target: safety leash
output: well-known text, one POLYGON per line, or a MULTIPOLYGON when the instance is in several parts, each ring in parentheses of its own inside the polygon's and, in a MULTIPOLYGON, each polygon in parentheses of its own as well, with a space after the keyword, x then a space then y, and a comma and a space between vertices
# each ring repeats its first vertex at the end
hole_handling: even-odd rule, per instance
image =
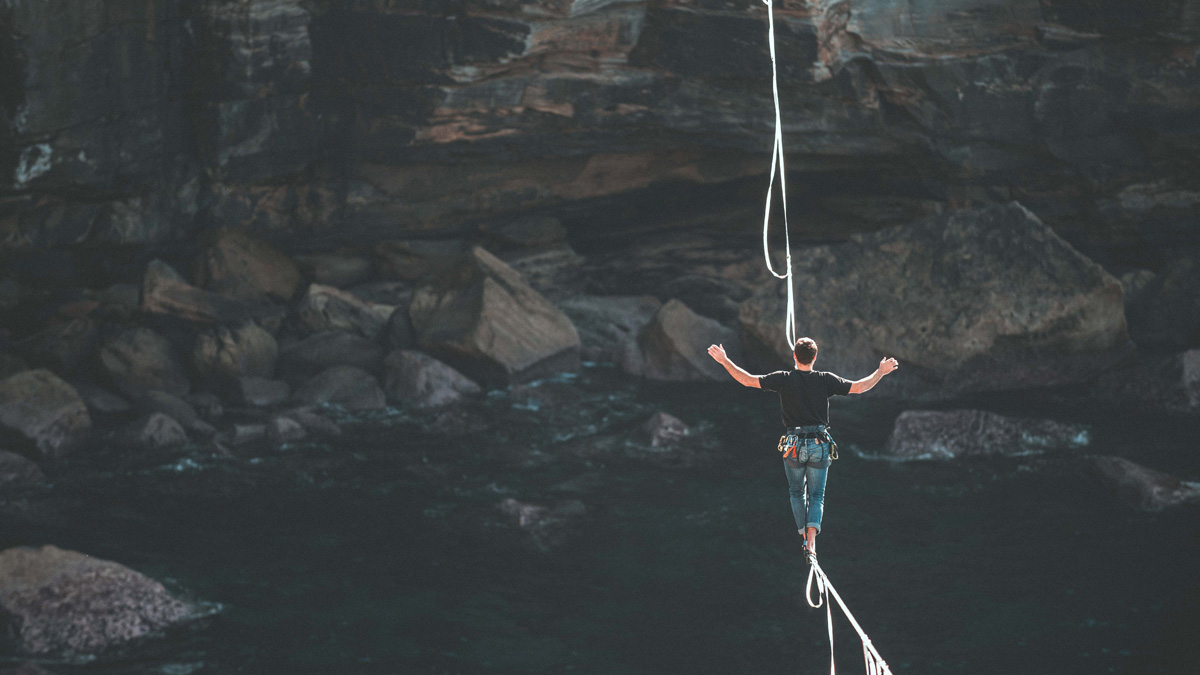
POLYGON ((892 675, 890 669, 865 632, 860 626, 817 562, 815 555, 808 554, 809 570, 805 597, 810 607, 819 608, 823 605, 827 608, 827 624, 830 643, 831 661, 830 675, 836 675, 834 656, 832 615, 830 597, 836 601, 859 635, 862 642, 865 667, 867 675, 892 675), (818 594, 815 604, 811 592, 815 578, 818 594))
POLYGON ((775 127, 770 176, 766 201, 763 229, 763 239, 764 255, 767 268, 772 275, 780 279, 786 279, 787 287, 787 302, 785 335, 788 342, 787 347, 789 351, 794 347, 796 339, 795 320, 795 311, 789 229, 787 219, 787 200, 781 116, 776 60, 774 23, 773 18, 773 0, 762 0, 768 7, 769 30, 768 35, 772 72, 772 82, 775 117, 775 127), (784 220, 786 273, 781 275, 773 267, 769 250, 768 235, 773 189, 777 167, 781 191, 783 220, 784 220))

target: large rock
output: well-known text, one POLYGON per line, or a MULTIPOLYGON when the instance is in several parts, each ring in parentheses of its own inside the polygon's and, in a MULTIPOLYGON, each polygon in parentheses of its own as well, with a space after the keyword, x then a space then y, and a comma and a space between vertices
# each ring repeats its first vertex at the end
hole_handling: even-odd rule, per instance
POLYGON ((1114 371, 1103 376, 1090 391, 1091 397, 1101 404, 1125 411, 1132 407, 1137 409, 1182 414, 1193 414, 1200 411, 1200 349, 1194 349, 1166 357, 1150 358, 1136 363, 1130 368, 1114 371))
POLYGON ((1059 449, 1071 449, 1085 447, 1089 442, 1089 429, 1084 426, 1039 419, 1011 418, 980 410, 952 410, 948 411, 906 411, 897 418, 886 448, 887 455, 901 459, 942 459, 986 455, 1017 455, 1059 449))
MULTIPOLYGON (((854 237, 849 243, 811 248, 794 257, 797 326, 821 345, 821 367, 855 378, 873 372, 881 355, 894 356, 905 366, 904 375, 883 381, 879 390, 896 392, 905 387, 945 397, 955 392, 1056 385, 1087 380, 1129 353, 1120 282, 1077 251, 1022 206, 1013 203, 935 217, 914 224, 854 237)), ((783 338, 786 285, 773 282, 740 305, 742 329, 758 346, 770 349, 781 364, 791 363, 791 348, 783 338)))
POLYGON ((370 278, 373 269, 370 259, 345 251, 336 251, 297 256, 295 261, 306 277, 314 283, 341 288, 346 288, 364 282, 370 278))
POLYGON ((481 389, 477 384, 449 366, 425 354, 404 350, 396 350, 389 354, 384 363, 385 371, 385 392, 389 400, 421 407, 432 408, 455 403, 467 396, 479 393, 481 389))
POLYGON ((38 465, 22 455, 11 452, 0 450, 0 491, 11 488, 27 487, 41 483, 45 477, 38 465))
POLYGON ((637 337, 645 326, 655 317, 663 304, 653 296, 599 296, 581 295, 561 300, 556 304, 572 322, 580 335, 582 359, 586 361, 616 364, 640 362, 640 352, 637 342, 637 337))
POLYGON ((176 317, 188 321, 207 324, 236 325, 246 321, 278 322, 286 312, 282 307, 267 303, 250 302, 231 298, 190 285, 170 266, 158 259, 150 262, 144 274, 141 299, 141 310, 148 313, 176 317))
POLYGON ((518 501, 512 498, 507 498, 496 505, 510 525, 524 531, 529 537, 530 543, 543 552, 562 545, 579 532, 580 522, 587 512, 585 505, 577 500, 571 500, 551 506, 546 506, 518 501))
POLYGON ((200 286, 228 297, 252 302, 275 301, 289 301, 297 292, 301 284, 301 275, 295 263, 273 247, 242 232, 223 227, 213 234, 211 243, 198 255, 194 263, 195 279, 200 286))
POLYGON ((238 379, 237 390, 237 400, 243 404, 255 407, 271 407, 283 404, 290 398, 291 389, 286 381, 276 380, 254 377, 247 377, 238 379))
POLYGON ((1145 467, 1123 458, 1112 456, 1098 456, 1093 458, 1095 465, 1102 475, 1118 492, 1122 499, 1131 505, 1145 511, 1157 511, 1187 503, 1200 502, 1200 482, 1182 481, 1170 475, 1145 467))
POLYGON ((135 447, 148 452, 154 452, 172 449, 185 445, 188 440, 188 434, 179 422, 165 414, 157 412, 144 416, 134 421, 127 426, 124 432, 126 442, 135 447))
POLYGON ((221 326, 202 332, 197 336, 193 352, 193 367, 200 378, 220 388, 226 387, 244 377, 272 377, 279 351, 275 338, 268 332, 252 322, 233 328, 221 326))
POLYGON ((578 334, 568 318, 543 297, 527 285, 517 273, 487 251, 476 247, 466 262, 415 293, 410 308, 410 316, 420 347, 476 380, 496 384, 531 378, 552 372, 578 369, 580 343, 578 334))
POLYGON ((344 331, 356 333, 370 340, 378 340, 395 306, 365 302, 353 294, 330 286, 312 284, 300 301, 297 310, 297 317, 301 323, 309 332, 327 331, 344 331))
POLYGON ((707 348, 713 344, 723 344, 730 357, 736 361, 741 360, 741 345, 737 332, 722 325, 716 321, 696 314, 680 301, 673 299, 664 304, 637 337, 642 356, 640 364, 625 362, 626 372, 660 380, 729 380, 728 372, 707 354, 707 348))
POLYGON ((317 332, 283 348, 279 364, 280 376, 293 382, 309 378, 333 366, 353 366, 376 373, 381 367, 385 352, 378 342, 350 332, 330 330, 317 332))
POLYGON ((1160 273, 1132 279, 1134 283, 1126 284, 1127 292, 1126 306, 1131 336, 1140 348, 1178 350, 1200 345, 1200 290, 1200 262, 1190 256, 1173 259, 1160 273))
POLYGON ((328 404, 336 405, 352 410, 378 409, 386 405, 385 395, 375 378, 362 369, 351 366, 337 366, 326 370, 303 383, 293 394, 292 401, 299 405, 306 406, 328 404))
POLYGON ((72 443, 91 427, 91 420, 86 406, 72 386, 46 370, 38 369, 18 373, 0 382, 0 437, 16 447, 29 450, 48 458, 58 457, 67 451, 72 443))
POLYGON ((91 356, 98 343, 98 333, 95 322, 87 316, 63 321, 57 319, 44 329, 22 341, 19 348, 23 356, 32 364, 50 369, 62 375, 69 375, 91 356))
POLYGON ((459 240, 414 240, 381 242, 373 249, 375 270, 382 278, 417 281, 452 267, 460 261, 466 252, 463 242, 459 240))
POLYGON ((6 633, 17 653, 42 657, 85 657, 102 653, 157 635, 170 628, 203 616, 206 612, 200 608, 173 597, 160 583, 120 564, 52 546, 37 548, 17 547, 0 552, 0 612, 6 633))
POLYGON ((192 388, 187 373, 170 342, 149 328, 139 327, 127 329, 109 339, 100 350, 100 360, 102 367, 115 387, 125 394, 134 397, 151 390, 159 390, 178 395, 186 394, 192 388))

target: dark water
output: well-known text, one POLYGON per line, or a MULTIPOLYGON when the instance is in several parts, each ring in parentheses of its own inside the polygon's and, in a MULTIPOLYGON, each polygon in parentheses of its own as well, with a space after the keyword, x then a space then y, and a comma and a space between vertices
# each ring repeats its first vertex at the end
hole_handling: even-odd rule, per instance
MULTIPOLYGON (((393 412, 360 420, 335 447, 316 443, 262 450, 237 459, 204 456, 195 450, 163 460, 102 453, 59 470, 53 487, 27 507, 48 515, 5 525, 0 545, 51 543, 122 562, 189 594, 225 604, 225 612, 205 631, 173 637, 128 661, 69 667, 47 664, 53 671, 123 673, 423 673, 788 674, 829 672, 825 616, 802 601, 805 568, 787 502, 785 478, 773 448, 778 432, 777 404, 771 394, 718 385, 649 386, 594 367, 572 381, 549 382, 516 395, 495 394, 469 414, 486 432, 429 432, 435 417, 393 412), (669 467, 617 454, 584 458, 563 450, 570 438, 631 429, 657 409, 673 413, 712 438, 717 458, 697 467, 669 467), (507 497, 548 505, 578 499, 586 508, 561 545, 539 549, 527 534, 508 524, 494 505, 507 497)), ((951 462, 896 463, 868 458, 882 447, 897 411, 873 404, 868 396, 834 405, 842 457, 830 471, 821 564, 896 673, 1196 673, 1200 659, 1200 509, 1144 514, 1121 505, 1077 452, 951 462)), ((1069 399, 986 401, 997 411, 1087 422, 1093 426, 1090 453, 1122 455, 1188 479, 1199 479, 1195 422, 1153 419, 1136 425, 1071 405, 1069 399)), ((846 620, 834 616, 841 672, 863 672, 859 642, 846 620)))

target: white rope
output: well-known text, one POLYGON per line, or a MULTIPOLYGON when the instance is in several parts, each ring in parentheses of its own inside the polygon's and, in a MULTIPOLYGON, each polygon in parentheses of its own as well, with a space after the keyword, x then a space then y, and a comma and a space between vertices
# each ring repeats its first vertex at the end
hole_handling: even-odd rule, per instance
POLYGON ((872 644, 870 639, 851 613, 818 564, 814 557, 809 557, 810 566, 805 597, 810 607, 819 608, 824 604, 827 610, 827 623, 830 642, 831 660, 830 675, 836 675, 833 648, 833 628, 830 597, 837 602, 862 641, 865 668, 867 675, 892 675, 890 668, 872 644), (815 578, 818 590, 817 599, 814 603, 811 592, 815 578))
POLYGON ((781 117, 775 47, 775 36, 773 16, 773 0, 762 0, 768 7, 769 30, 768 35, 772 72, 772 82, 775 116, 775 130, 772 154, 771 172, 766 201, 763 229, 763 247, 767 268, 775 278, 786 279, 787 289, 787 302, 785 336, 788 342, 787 349, 791 351, 796 342, 794 293, 793 288, 789 229, 787 219, 787 201, 781 117), (773 268, 768 243, 768 234, 774 183, 777 167, 779 175, 785 236, 785 245, 786 273, 781 275, 773 268))

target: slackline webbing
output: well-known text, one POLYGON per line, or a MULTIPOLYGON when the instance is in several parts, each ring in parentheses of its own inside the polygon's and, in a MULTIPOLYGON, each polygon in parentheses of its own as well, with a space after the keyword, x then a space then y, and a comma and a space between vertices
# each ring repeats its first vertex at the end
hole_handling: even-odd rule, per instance
POLYGON ((766 265, 771 274, 777 278, 786 280, 787 288, 787 302, 785 336, 787 340, 787 351, 792 351, 796 341, 795 318, 795 307, 793 291, 790 239, 787 217, 787 201, 781 117, 775 47, 775 38, 772 0, 762 0, 768 7, 769 30, 768 35, 772 73, 772 81, 775 117, 775 127, 770 176, 766 201, 763 229, 763 246, 766 265), (785 237, 786 274, 780 274, 773 268, 768 243, 768 234, 774 185, 777 167, 779 176, 785 237))
MULTIPOLYGON (((777 73, 773 11, 773 0, 763 0, 768 9, 768 37, 772 71, 772 84, 775 118, 775 127, 770 176, 766 201, 763 228, 763 242, 764 256, 768 270, 777 278, 787 280, 787 302, 785 336, 788 342, 787 349, 791 351, 796 342, 795 319, 795 308, 789 231, 787 217, 787 202, 781 114, 777 73), (774 183, 777 170, 779 178, 785 238, 785 252, 786 272, 782 275, 774 269, 771 259, 768 240, 769 226, 774 183)), ((833 627, 830 597, 836 601, 862 640, 864 661, 867 675, 892 675, 889 667, 875 648, 817 562, 814 556, 809 556, 810 567, 806 590, 806 600, 811 607, 820 608, 823 604, 827 610, 827 622, 831 654, 831 675, 836 675, 833 645, 833 627), (818 592, 815 604, 811 592, 815 578, 818 592)))
POLYGON ((827 608, 827 622, 831 655, 831 675, 836 675, 833 646, 833 627, 830 597, 837 602, 859 636, 862 643, 866 675, 892 675, 890 669, 865 632, 860 626, 813 556, 809 556, 810 567, 805 596, 810 607, 819 608, 823 605, 827 608), (816 602, 813 600, 811 592, 815 578, 818 590, 816 602))

